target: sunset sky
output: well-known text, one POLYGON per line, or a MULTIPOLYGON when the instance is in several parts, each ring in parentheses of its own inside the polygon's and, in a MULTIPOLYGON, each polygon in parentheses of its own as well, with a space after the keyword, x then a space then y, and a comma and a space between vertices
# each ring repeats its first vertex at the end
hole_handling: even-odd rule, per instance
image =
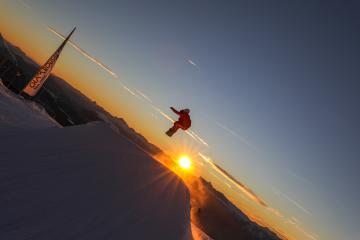
POLYGON ((173 154, 188 153, 195 160, 197 171, 221 190, 239 207, 258 221, 294 239, 316 240, 359 239, 360 199, 359 183, 360 129, 360 83, 360 4, 356 1, 268 1, 222 1, 200 0, 167 1, 63 0, 0 0, 0 33, 9 41, 20 48, 39 63, 44 63, 62 41, 48 26, 66 36, 76 25, 77 29, 71 39, 81 50, 67 44, 56 66, 54 72, 116 116, 122 117, 135 129, 167 152, 173 154), (191 108, 192 128, 188 134, 180 131, 170 138, 163 133, 172 125, 167 116, 175 117, 170 108, 191 108), (237 183, 229 175, 241 183, 237 183))

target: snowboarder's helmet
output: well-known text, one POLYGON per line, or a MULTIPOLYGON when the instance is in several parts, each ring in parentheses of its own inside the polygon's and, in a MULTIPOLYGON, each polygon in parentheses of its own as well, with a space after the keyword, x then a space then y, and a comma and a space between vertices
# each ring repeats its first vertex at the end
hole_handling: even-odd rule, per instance
POLYGON ((190 113, 190 111, 191 110, 187 109, 182 110, 187 113, 190 113))

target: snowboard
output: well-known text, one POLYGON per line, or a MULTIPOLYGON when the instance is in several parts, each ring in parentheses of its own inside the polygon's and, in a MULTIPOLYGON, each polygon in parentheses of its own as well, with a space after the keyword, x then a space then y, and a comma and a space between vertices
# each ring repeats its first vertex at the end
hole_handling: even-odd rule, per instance
POLYGON ((171 127, 166 133, 170 138, 176 131, 177 130, 174 131, 171 127))

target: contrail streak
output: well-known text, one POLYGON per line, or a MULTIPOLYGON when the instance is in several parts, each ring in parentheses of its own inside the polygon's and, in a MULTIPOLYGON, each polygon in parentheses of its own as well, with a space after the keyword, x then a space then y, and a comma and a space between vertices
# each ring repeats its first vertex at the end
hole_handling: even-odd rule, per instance
MULTIPOLYGON (((111 75, 116 78, 118 78, 117 74, 115 73, 108 67, 102 63, 94 57, 93 57, 84 50, 70 40, 68 41, 70 45, 84 56, 107 72, 111 75)), ((53 28, 44 24, 43 24, 49 31, 53 33, 60 38, 64 40, 65 40, 65 37, 53 28)), ((18 0, 18 2, 28 9, 32 9, 32 8, 28 3, 23 0, 18 0)))
POLYGON ((308 210, 303 207, 296 201, 292 199, 288 196, 282 193, 280 193, 281 195, 289 201, 291 202, 296 206, 308 214, 311 215, 311 214, 308 210))
POLYGON ((159 108, 154 105, 151 105, 153 109, 154 109, 158 112, 164 117, 168 120, 172 122, 173 123, 176 121, 174 120, 169 116, 165 113, 159 108))
POLYGON ((285 194, 279 191, 274 188, 272 189, 274 193, 283 197, 293 204, 306 213, 310 215, 312 215, 311 212, 306 209, 299 203, 295 200, 291 198, 285 194))
POLYGON ((200 136, 193 131, 191 130, 187 130, 187 132, 189 132, 197 139, 204 145, 207 147, 209 147, 209 144, 203 140, 200 136))
POLYGON ((200 70, 200 69, 197 64, 190 59, 187 59, 187 62, 195 67, 200 70))
MULTIPOLYGON (((69 43, 71 46, 84 56, 97 65, 114 77, 117 78, 118 78, 117 74, 110 70, 110 68, 106 66, 94 57, 89 54, 84 50, 70 40, 69 43)), ((65 39, 65 37, 54 29, 49 26, 47 26, 47 29, 51 32, 55 34, 57 36, 63 39, 65 39)))
POLYGON ((236 132, 223 124, 219 122, 216 122, 217 125, 224 130, 229 133, 233 136, 241 141, 253 149, 257 151, 257 148, 246 139, 236 132))
POLYGON ((137 89, 135 89, 136 92, 149 102, 152 103, 152 101, 149 97, 139 90, 137 89))
POLYGON ((22 0, 18 0, 18 2, 24 6, 25 8, 32 9, 32 8, 29 4, 22 0))
POLYGON ((128 86, 123 85, 123 88, 127 91, 132 95, 138 98, 139 99, 141 99, 141 97, 127 87, 128 86))

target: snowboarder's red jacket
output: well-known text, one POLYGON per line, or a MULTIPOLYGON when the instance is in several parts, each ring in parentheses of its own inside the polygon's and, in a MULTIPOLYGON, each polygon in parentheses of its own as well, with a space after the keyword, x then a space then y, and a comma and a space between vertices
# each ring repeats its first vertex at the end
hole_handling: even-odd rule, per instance
POLYGON ((182 128, 186 130, 187 129, 191 126, 191 120, 189 114, 185 111, 184 110, 178 111, 175 109, 171 107, 172 111, 176 112, 175 113, 179 115, 179 118, 177 122, 182 126, 182 128))

